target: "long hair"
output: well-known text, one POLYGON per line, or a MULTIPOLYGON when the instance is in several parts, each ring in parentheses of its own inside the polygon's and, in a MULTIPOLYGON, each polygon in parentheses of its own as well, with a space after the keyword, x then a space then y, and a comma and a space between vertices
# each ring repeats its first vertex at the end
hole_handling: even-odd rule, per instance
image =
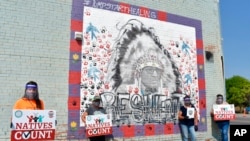
POLYGON ((175 63, 173 59, 169 53, 161 43, 158 36, 156 36, 154 28, 152 27, 147 28, 143 23, 135 19, 131 19, 119 29, 119 34, 114 45, 114 49, 111 56, 109 65, 108 70, 107 80, 112 86, 113 91, 124 90, 126 85, 131 84, 135 84, 136 79, 139 79, 140 75, 136 69, 138 66, 138 60, 146 55, 150 50, 156 54, 158 60, 160 60, 164 71, 162 75, 162 87, 168 87, 171 94, 178 91, 180 92, 182 88, 181 80, 181 76, 175 63), (152 40, 157 47, 148 47, 142 46, 147 43, 148 40, 152 40))
MULTIPOLYGON (((38 85, 35 81, 30 81, 26 83, 26 86, 29 85, 35 85, 36 87, 36 94, 34 95, 34 99, 36 103, 37 108, 40 109, 42 108, 41 102, 39 98, 38 85)), ((28 98, 28 97, 26 93, 27 88, 25 87, 25 90, 23 98, 28 98)))

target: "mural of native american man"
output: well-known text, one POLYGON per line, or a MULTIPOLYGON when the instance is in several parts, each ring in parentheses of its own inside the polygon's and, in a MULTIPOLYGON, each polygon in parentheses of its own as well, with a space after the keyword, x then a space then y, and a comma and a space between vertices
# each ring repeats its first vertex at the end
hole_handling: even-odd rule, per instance
POLYGON ((167 89, 169 94, 176 93, 181 93, 182 89, 181 76, 175 63, 171 56, 161 43, 158 36, 157 36, 153 27, 146 28, 143 23, 135 19, 131 19, 124 25, 119 29, 120 31, 115 44, 114 45, 113 51, 108 68, 108 72, 106 81, 109 81, 112 87, 113 91, 119 93, 128 92, 129 88, 128 86, 137 87, 138 91, 133 92, 143 95, 156 94, 164 94, 164 88, 167 89))
MULTIPOLYGON (((86 38, 83 52, 84 54, 93 57, 84 57, 86 58, 90 58, 83 61, 82 82, 84 83, 88 82, 89 84, 82 85, 82 106, 81 111, 83 112, 88 106, 89 99, 94 95, 100 95, 102 100, 102 105, 106 110, 107 112, 112 114, 113 123, 120 125, 122 123, 132 124, 149 123, 165 123, 168 121, 176 121, 177 115, 182 99, 186 93, 186 89, 182 86, 186 86, 185 81, 185 77, 181 77, 186 73, 180 73, 178 64, 175 59, 168 50, 170 47, 166 47, 161 43, 160 38, 157 34, 154 27, 146 26, 141 20, 132 18, 122 23, 117 22, 116 27, 116 31, 104 28, 100 29, 95 27, 95 22, 88 25, 92 27, 87 29, 95 29, 99 32, 91 32, 87 30, 84 36, 86 38), (99 59, 94 56, 106 56, 106 58, 99 59), (105 42, 105 47, 101 44, 105 42), (97 34, 94 36, 90 36, 95 33, 97 34), (98 51, 104 53, 98 53, 98 51)), ((188 47, 185 51, 187 57, 189 52, 188 47)))
MULTIPOLYGON (((110 102, 117 107, 112 109, 112 113, 116 109, 123 109, 122 111, 116 110, 116 115, 119 115, 118 119, 125 115, 123 119, 130 119, 128 116, 132 108, 132 120, 138 122, 145 122, 145 120, 153 122, 154 117, 147 117, 148 114, 158 112, 159 117, 158 117, 156 122, 162 122, 162 118, 170 117, 168 118, 173 120, 179 106, 178 105, 180 98, 184 95, 182 92, 182 83, 181 76, 173 59, 167 50, 161 43, 158 36, 157 36, 153 27, 147 28, 141 21, 134 19, 130 19, 128 22, 119 28, 119 33, 113 48, 111 58, 110 58, 106 77, 105 81, 110 83, 111 88, 111 92, 117 96, 118 95, 123 98, 114 98, 120 100, 110 102), (167 112, 170 116, 165 116, 167 112)), ((101 96, 105 99, 109 95, 105 94, 101 96)), ((107 106, 107 102, 103 104, 107 106)))

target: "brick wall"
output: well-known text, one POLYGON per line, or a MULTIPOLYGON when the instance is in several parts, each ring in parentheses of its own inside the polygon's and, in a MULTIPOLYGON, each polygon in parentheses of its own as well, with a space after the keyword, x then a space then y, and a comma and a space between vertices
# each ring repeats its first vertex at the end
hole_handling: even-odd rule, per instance
MULTIPOLYGON (((3 1, 0 4, 0 48, 0 79, 1 83, 0 87, 1 93, 0 114, 2 125, 0 135, 0 140, 9 140, 10 132, 9 126, 12 107, 15 101, 23 95, 25 83, 30 80, 34 80, 38 82, 39 86, 40 97, 44 100, 46 109, 56 109, 58 122, 56 138, 59 140, 67 140, 68 120, 68 103, 69 61, 69 49, 71 36, 71 21, 72 1, 66 0, 45 0, 41 1, 25 0, 21 1, 15 0, 3 1)), ((191 18, 200 20, 202 21, 203 45, 205 50, 211 51, 214 55, 214 62, 205 62, 206 96, 206 104, 207 112, 209 112, 211 105, 215 99, 216 93, 224 93, 224 80, 221 60, 222 52, 220 32, 220 24, 219 17, 218 0, 205 1, 199 0, 177 0, 173 1, 157 0, 124 0, 123 2, 135 5, 141 6, 191 18)), ((219 139, 217 130, 211 130, 217 128, 212 121, 212 124, 209 116, 207 119, 207 132, 197 132, 198 140, 203 140, 214 137, 219 139)), ((180 134, 177 135, 146 137, 141 137, 126 139, 121 138, 118 140, 180 140, 180 134)))

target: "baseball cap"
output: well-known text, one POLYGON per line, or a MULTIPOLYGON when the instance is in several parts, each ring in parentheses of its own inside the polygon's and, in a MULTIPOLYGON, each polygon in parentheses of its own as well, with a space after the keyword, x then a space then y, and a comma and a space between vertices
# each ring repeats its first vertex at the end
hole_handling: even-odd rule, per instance
POLYGON ((93 101, 96 101, 101 100, 101 99, 99 95, 95 95, 93 99, 93 101))

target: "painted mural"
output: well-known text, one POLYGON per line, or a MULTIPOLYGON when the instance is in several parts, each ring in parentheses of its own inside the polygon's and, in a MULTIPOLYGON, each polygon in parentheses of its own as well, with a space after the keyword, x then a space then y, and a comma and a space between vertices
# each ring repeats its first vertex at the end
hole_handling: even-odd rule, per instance
POLYGON ((123 137, 148 136, 164 134, 175 134, 179 132, 177 113, 182 102, 182 98, 186 95, 191 95, 194 105, 198 111, 200 120, 199 127, 202 131, 206 131, 205 104, 205 90, 203 50, 201 31, 201 22, 196 20, 164 12, 113 1, 89 0, 74 0, 72 9, 70 59, 69 86, 69 127, 68 138, 75 139, 85 138, 84 131, 84 124, 80 121, 80 116, 88 107, 94 95, 100 95, 102 100, 102 105, 108 113, 112 115, 113 133, 112 137, 123 137), (78 41, 74 40, 74 31, 83 32, 83 41, 78 41))

